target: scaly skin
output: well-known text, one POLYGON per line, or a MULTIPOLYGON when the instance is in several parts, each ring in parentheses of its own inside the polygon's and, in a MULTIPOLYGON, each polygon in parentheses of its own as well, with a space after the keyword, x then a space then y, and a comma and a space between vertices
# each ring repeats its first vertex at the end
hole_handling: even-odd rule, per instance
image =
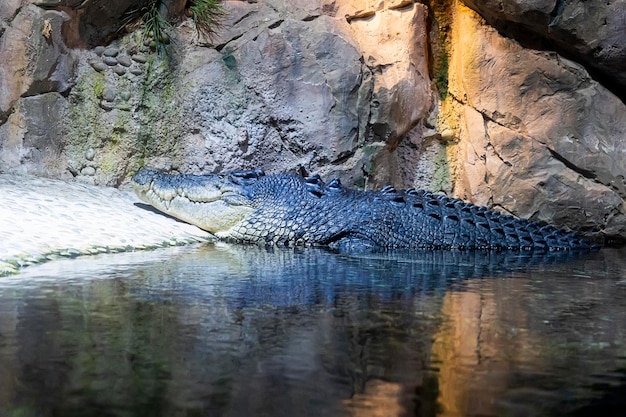
POLYGON ((326 184, 317 176, 303 178, 291 175, 266 175, 260 170, 204 175, 169 175, 143 168, 132 179, 132 184, 141 199, 167 214, 198 226, 225 240, 242 243, 259 243, 293 245, 320 245, 343 250, 371 251, 393 248, 474 249, 534 249, 553 250, 590 248, 589 242, 565 231, 505 215, 455 199, 415 190, 398 191, 388 186, 376 192, 351 190, 344 187, 336 179, 326 184))

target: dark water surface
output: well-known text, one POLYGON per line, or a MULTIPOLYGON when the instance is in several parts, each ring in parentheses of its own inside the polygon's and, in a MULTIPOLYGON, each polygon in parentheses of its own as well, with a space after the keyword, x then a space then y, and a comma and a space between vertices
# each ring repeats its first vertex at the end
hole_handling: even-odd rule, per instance
POLYGON ((0 416, 295 416, 626 416, 626 249, 606 249, 589 254, 468 253, 436 251, 372 256, 345 256, 314 249, 269 250, 253 247, 211 245, 58 261, 25 269, 20 275, 0 279, 0 416))

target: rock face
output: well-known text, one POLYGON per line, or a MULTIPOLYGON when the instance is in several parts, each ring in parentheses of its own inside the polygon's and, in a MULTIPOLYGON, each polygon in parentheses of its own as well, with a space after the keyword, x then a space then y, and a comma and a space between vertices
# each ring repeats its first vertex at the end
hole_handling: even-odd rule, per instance
POLYGON ((198 52, 196 48, 186 54, 181 68, 188 85, 195 85, 184 113, 192 141, 185 148, 186 163, 196 172, 259 166, 265 166, 269 171, 302 169, 336 175, 352 184, 364 184, 366 177, 373 175, 375 159, 413 128, 428 114, 433 102, 424 51, 426 47, 426 9, 420 4, 411 4, 401 10, 388 9, 374 10, 367 22, 354 18, 349 22, 323 14, 324 7, 315 3, 299 6, 289 2, 270 1, 256 3, 230 2, 227 17, 213 50, 198 52), (394 36, 386 35, 393 30, 394 36))
POLYGON ((584 64, 602 76, 608 78, 613 86, 623 94, 626 92, 626 26, 626 0, 601 2, 580 0, 511 0, 507 1, 499 0, 464 0, 465 4, 478 12, 492 25, 521 42, 537 48, 545 48, 554 50, 584 64))
POLYGON ((72 79, 76 62, 73 54, 65 46, 61 33, 61 27, 68 16, 63 12, 43 9, 30 4, 20 9, 18 3, 9 1, 0 7, 0 19, 13 19, 0 38, 0 120, 0 168, 11 169, 41 173, 45 171, 44 165, 52 164, 59 159, 60 144, 57 138, 62 136, 65 130, 63 119, 65 108, 61 94, 67 93, 72 85, 72 79))
MULTIPOLYGON (((268 172, 315 172, 340 178, 347 186, 376 187, 389 183, 439 191, 523 217, 545 221, 591 235, 626 238, 626 170, 625 163, 626 109, 624 105, 626 25, 624 1, 601 3, 586 1, 464 1, 481 16, 456 0, 420 3, 409 0, 283 0, 222 2, 227 14, 213 39, 199 38, 191 20, 183 20, 173 31, 167 57, 153 52, 138 29, 118 30, 128 8, 144 5, 140 0, 107 2, 106 13, 99 13, 102 1, 6 1, 0 7, 0 170, 29 173, 109 185, 121 185, 142 165, 181 172, 201 173, 263 166, 268 172)), ((163 0, 163 8, 173 16, 183 11, 184 0, 163 0)))
MULTIPOLYGON (((87 182, 116 185, 141 164, 148 163, 161 168, 195 172, 263 166, 269 171, 317 171, 338 176, 349 183, 362 186, 368 181, 390 181, 400 176, 406 184, 412 180, 401 168, 404 156, 389 151, 404 146, 400 140, 410 131, 421 131, 421 123, 434 105, 427 65, 426 7, 412 2, 372 7, 368 19, 336 17, 338 7, 321 3, 278 1, 256 2, 225 2, 226 18, 211 46, 204 44, 188 21, 175 32, 177 46, 167 59, 145 50, 139 33, 131 34, 105 48, 70 51, 76 63, 72 78, 76 84, 67 97, 60 97, 59 111, 69 114, 69 123, 61 129, 49 130, 49 146, 33 146, 31 124, 39 124, 24 112, 16 112, 26 91, 16 87, 29 81, 0 81, 0 87, 14 88, 2 108, 9 120, 1 127, 6 133, 1 155, 4 168, 54 176, 73 175, 87 182), (87 160, 84 154, 90 149, 96 151, 93 159, 87 160)), ((80 38, 80 28, 98 19, 88 18, 89 10, 73 18, 65 14, 67 39, 59 39, 54 45, 88 46, 94 43, 94 37, 80 38)), ((26 31, 10 28, 25 39, 17 43, 23 64, 39 61, 36 55, 26 53, 26 38, 42 38, 35 27, 41 21, 21 11, 13 21, 23 18, 31 22, 26 31)), ((102 17, 103 32, 109 29, 111 19, 102 17)), ((60 93, 59 89, 49 84, 47 93, 60 93)), ((32 12, 44 13, 43 9, 30 5, 32 12)), ((0 53, 5 54, 17 49, 5 47, 0 53)), ((53 27, 52 33, 61 33, 61 28, 53 27)))
POLYGON ((460 5, 454 12, 454 28, 451 34, 452 50, 449 75, 450 111, 444 117, 454 121, 459 138, 457 145, 455 195, 483 204, 495 206, 525 218, 552 222, 592 235, 600 232, 613 236, 623 236, 626 229, 624 211, 626 160, 626 148, 623 143, 626 133, 626 116, 624 104, 608 90, 590 77, 583 67, 554 53, 523 48, 516 42, 503 37, 495 30, 483 24, 477 14, 460 5))

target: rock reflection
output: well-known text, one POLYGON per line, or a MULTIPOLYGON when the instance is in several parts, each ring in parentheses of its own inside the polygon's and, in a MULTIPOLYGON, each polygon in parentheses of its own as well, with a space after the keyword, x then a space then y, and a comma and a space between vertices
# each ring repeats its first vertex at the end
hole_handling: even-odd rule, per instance
POLYGON ((442 416, 491 416, 577 415, 578 408, 585 409, 597 396, 588 388, 625 362, 623 347, 626 340, 626 292, 619 285, 624 269, 623 261, 617 250, 605 250, 586 259, 575 260, 566 265, 554 265, 531 270, 512 279, 502 278, 467 282, 463 291, 447 292, 442 305, 443 321, 435 336, 432 351, 434 366, 438 369, 439 401, 442 416))
POLYGON ((396 253, 357 257, 339 255, 315 249, 270 251, 254 247, 212 246, 54 262, 30 268, 0 284, 0 415, 49 416, 219 415, 232 416, 380 416, 559 415, 564 397, 577 399, 568 405, 569 412, 589 404, 589 387, 594 377, 619 368, 620 348, 626 340, 626 299, 619 253, 603 252, 586 256, 455 252, 396 253))

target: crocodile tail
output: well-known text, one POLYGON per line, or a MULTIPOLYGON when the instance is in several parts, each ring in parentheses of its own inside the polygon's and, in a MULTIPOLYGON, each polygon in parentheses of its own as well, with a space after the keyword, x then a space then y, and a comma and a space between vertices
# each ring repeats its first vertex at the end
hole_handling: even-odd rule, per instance
POLYGON ((428 192, 418 191, 407 195, 413 206, 421 212, 422 221, 432 224, 428 229, 441 231, 430 235, 435 237, 433 246, 481 249, 529 249, 552 250, 589 249, 597 247, 588 240, 578 237, 575 233, 562 230, 555 227, 521 219, 456 199, 428 192))

